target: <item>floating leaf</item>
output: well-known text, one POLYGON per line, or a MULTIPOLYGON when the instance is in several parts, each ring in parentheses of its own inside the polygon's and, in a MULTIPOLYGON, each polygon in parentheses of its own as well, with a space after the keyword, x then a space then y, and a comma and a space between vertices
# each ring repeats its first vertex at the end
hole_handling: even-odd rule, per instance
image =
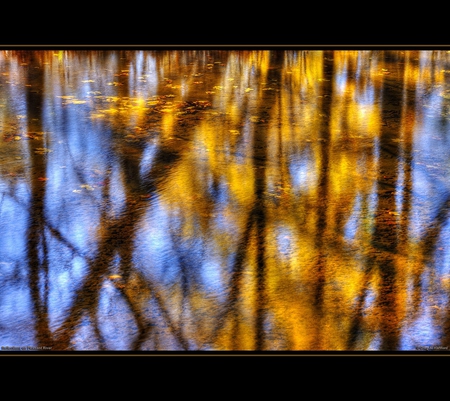
POLYGON ((95 189, 91 186, 87 184, 83 184, 79 186, 82 188, 84 188, 91 191, 95 189))
POLYGON ((45 133, 43 132, 30 132, 26 134, 25 133, 25 137, 29 139, 36 139, 43 135, 45 133))
POLYGON ((44 154, 52 152, 53 151, 47 148, 36 148, 34 152, 34 153, 39 154, 44 154))

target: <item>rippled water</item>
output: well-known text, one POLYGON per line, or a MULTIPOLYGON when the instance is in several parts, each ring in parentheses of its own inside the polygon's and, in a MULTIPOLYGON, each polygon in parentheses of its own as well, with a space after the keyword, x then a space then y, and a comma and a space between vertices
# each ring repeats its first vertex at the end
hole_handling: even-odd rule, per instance
POLYGON ((445 350, 450 345, 449 178, 450 53, 446 51, 161 50, 13 51, 0 51, 0 344, 2 350, 81 351, 212 351, 445 350))

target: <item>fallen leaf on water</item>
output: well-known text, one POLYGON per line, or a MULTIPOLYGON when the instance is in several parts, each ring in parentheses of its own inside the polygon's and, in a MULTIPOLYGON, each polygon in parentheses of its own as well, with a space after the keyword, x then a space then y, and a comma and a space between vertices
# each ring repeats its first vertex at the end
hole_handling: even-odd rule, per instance
POLYGON ((260 122, 260 118, 257 116, 252 116, 248 119, 252 122, 260 122))
POLYGON ((43 132, 29 132, 25 134, 25 137, 29 139, 36 139, 43 135, 45 133, 43 132))
POLYGON ((38 177, 38 180, 41 181, 46 181, 49 179, 45 177, 38 177))
POLYGON ((114 275, 110 275, 109 278, 110 279, 114 280, 117 279, 121 278, 122 276, 115 274, 114 275))
POLYGON ((33 151, 37 154, 43 154, 52 152, 53 151, 47 148, 35 148, 35 151, 33 151))
POLYGON ((84 188, 88 190, 93 191, 94 189, 93 187, 87 184, 83 184, 79 186, 82 188, 84 188))

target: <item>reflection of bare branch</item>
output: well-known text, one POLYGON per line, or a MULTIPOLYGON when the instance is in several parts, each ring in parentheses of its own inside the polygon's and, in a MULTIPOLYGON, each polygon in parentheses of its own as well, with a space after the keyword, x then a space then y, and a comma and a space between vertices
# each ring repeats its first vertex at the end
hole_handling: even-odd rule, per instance
POLYGON ((115 251, 120 245, 122 238, 114 234, 117 230, 125 235, 130 235, 130 230, 124 229, 135 221, 135 213, 128 211, 122 218, 106 226, 105 231, 106 234, 101 239, 98 249, 98 255, 89 264, 89 270, 84 279, 84 283, 75 293, 74 300, 65 320, 57 330, 55 336, 57 346, 64 350, 70 349, 70 341, 81 318, 83 309, 89 311, 97 308, 101 284, 107 274, 114 257, 115 251))
POLYGON ((161 298, 150 284, 135 268, 131 262, 133 249, 133 236, 127 236, 121 241, 118 253, 121 259, 120 272, 123 279, 124 285, 119 285, 118 289, 128 305, 133 315, 138 328, 138 335, 132 343, 131 350, 139 350, 141 346, 149 336, 154 325, 153 323, 144 321, 146 316, 144 312, 146 305, 153 296, 161 311, 170 329, 181 345, 183 349, 187 349, 188 345, 181 332, 181 328, 175 326, 171 320, 170 316, 166 309, 162 304, 161 298))
MULTIPOLYGON (((45 228, 59 241, 63 244, 74 253, 79 256, 80 256, 90 262, 90 257, 86 253, 79 249, 74 245, 66 238, 65 238, 63 234, 48 221, 48 219, 42 219, 43 228, 45 228)), ((13 194, 9 193, 8 195, 20 206, 25 209, 27 207, 13 194)))
MULTIPOLYGON (((264 248, 266 219, 264 207, 265 175, 265 162, 266 158, 264 145, 257 156, 255 163, 259 162, 259 168, 255 180, 255 198, 247 220, 241 240, 238 241, 238 246, 236 250, 230 282, 227 300, 225 302, 226 308, 221 311, 217 317, 217 324, 212 332, 213 334, 210 340, 213 344, 220 333, 220 329, 224 327, 224 322, 230 314, 236 315, 236 311, 240 298, 239 294, 242 281, 242 273, 244 268, 252 232, 255 231, 257 242, 257 272, 256 276, 257 294, 257 313, 255 317, 256 330, 255 331, 255 349, 260 350, 264 348, 263 334, 264 318, 263 313, 265 306, 265 252, 264 248)), ((256 136, 255 141, 264 142, 265 133, 262 129, 256 136)), ((236 336, 232 336, 234 342, 238 341, 236 336)), ((237 343, 234 349, 239 348, 237 343)))
MULTIPOLYGON (((183 336, 181 328, 173 322, 167 309, 164 304, 163 299, 164 298, 151 283, 135 270, 133 270, 133 277, 135 282, 134 286, 138 289, 140 294, 147 294, 148 297, 152 296, 158 307, 164 319, 170 330, 181 346, 183 350, 188 350, 189 347, 187 339, 183 336)), ((153 324, 148 323, 144 323, 144 320, 142 312, 131 297, 132 293, 129 295, 124 293, 127 301, 135 314, 137 323, 140 329, 139 337, 134 342, 133 349, 137 349, 145 340, 148 336, 153 324)), ((149 299, 146 300, 148 303, 149 299)))
POLYGON ((255 217, 255 210, 253 209, 250 213, 241 238, 238 242, 238 246, 235 253, 233 268, 229 275, 231 275, 227 299, 224 303, 227 307, 222 309, 216 317, 217 322, 215 327, 212 331, 212 335, 210 338, 210 343, 215 343, 217 338, 220 334, 220 330, 225 326, 224 323, 230 314, 235 315, 235 311, 237 307, 237 304, 240 298, 239 294, 242 280, 242 274, 245 263, 245 259, 251 237, 251 233, 254 225, 255 217))
POLYGON ((450 213, 450 193, 444 201, 443 201, 438 209, 439 210, 433 220, 428 226, 420 242, 420 246, 425 264, 432 257, 432 253, 435 251, 436 245, 440 238, 440 233, 443 227, 448 220, 450 213))
POLYGON ((139 350, 140 346, 146 339, 148 337, 153 325, 145 322, 145 315, 139 305, 135 302, 136 298, 136 294, 128 292, 124 287, 120 286, 119 289, 120 293, 127 303, 135 319, 138 329, 138 335, 133 342, 130 350, 139 350))
MULTIPOLYGON (((97 256, 89 261, 89 271, 86 276, 83 284, 76 293, 74 301, 70 310, 67 315, 66 319, 57 331, 56 342, 64 349, 70 348, 70 339, 73 335, 82 315, 80 309, 92 310, 93 308, 97 308, 101 283, 108 273, 114 257, 117 250, 124 249, 132 245, 129 241, 133 238, 141 214, 139 203, 133 202, 127 202, 127 209, 119 218, 111 220, 107 220, 103 218, 102 236, 97 248, 97 256)), ((159 163, 153 167, 148 175, 141 180, 141 185, 135 187, 138 190, 151 194, 157 191, 155 182, 162 186, 166 177, 164 174, 169 170, 162 169, 159 163)), ((172 324, 173 331, 177 334, 179 340, 183 345, 184 341, 172 324)), ((134 314, 140 322, 140 316, 134 308, 134 314)), ((160 155, 159 162, 164 164, 165 158, 160 155)), ((141 334, 141 337, 146 335, 148 331, 144 330, 141 334)), ((168 168, 173 168, 174 164, 168 164, 168 168)), ((173 156, 177 158, 177 153, 173 151, 173 156)), ((171 156, 169 163, 174 160, 171 156)), ((147 208, 148 204, 142 202, 147 208)), ((164 314, 168 319, 168 313, 164 314)), ((136 180, 137 176, 132 178, 136 180)))
POLYGON ((369 278, 371 273, 370 269, 366 269, 362 282, 360 286, 360 290, 356 300, 356 304, 353 310, 353 314, 351 317, 351 322, 349 328, 347 343, 347 350, 355 350, 363 330, 364 326, 364 318, 363 314, 364 304, 367 296, 368 290, 369 278))

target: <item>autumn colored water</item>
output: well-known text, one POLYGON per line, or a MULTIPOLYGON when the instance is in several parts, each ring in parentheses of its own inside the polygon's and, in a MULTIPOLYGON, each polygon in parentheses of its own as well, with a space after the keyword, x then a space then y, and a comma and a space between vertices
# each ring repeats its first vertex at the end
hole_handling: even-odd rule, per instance
POLYGON ((231 50, 54 50, 0 51, 0 345, 2 350, 80 351, 213 351, 444 350, 450 347, 450 160, 450 51, 231 50))

